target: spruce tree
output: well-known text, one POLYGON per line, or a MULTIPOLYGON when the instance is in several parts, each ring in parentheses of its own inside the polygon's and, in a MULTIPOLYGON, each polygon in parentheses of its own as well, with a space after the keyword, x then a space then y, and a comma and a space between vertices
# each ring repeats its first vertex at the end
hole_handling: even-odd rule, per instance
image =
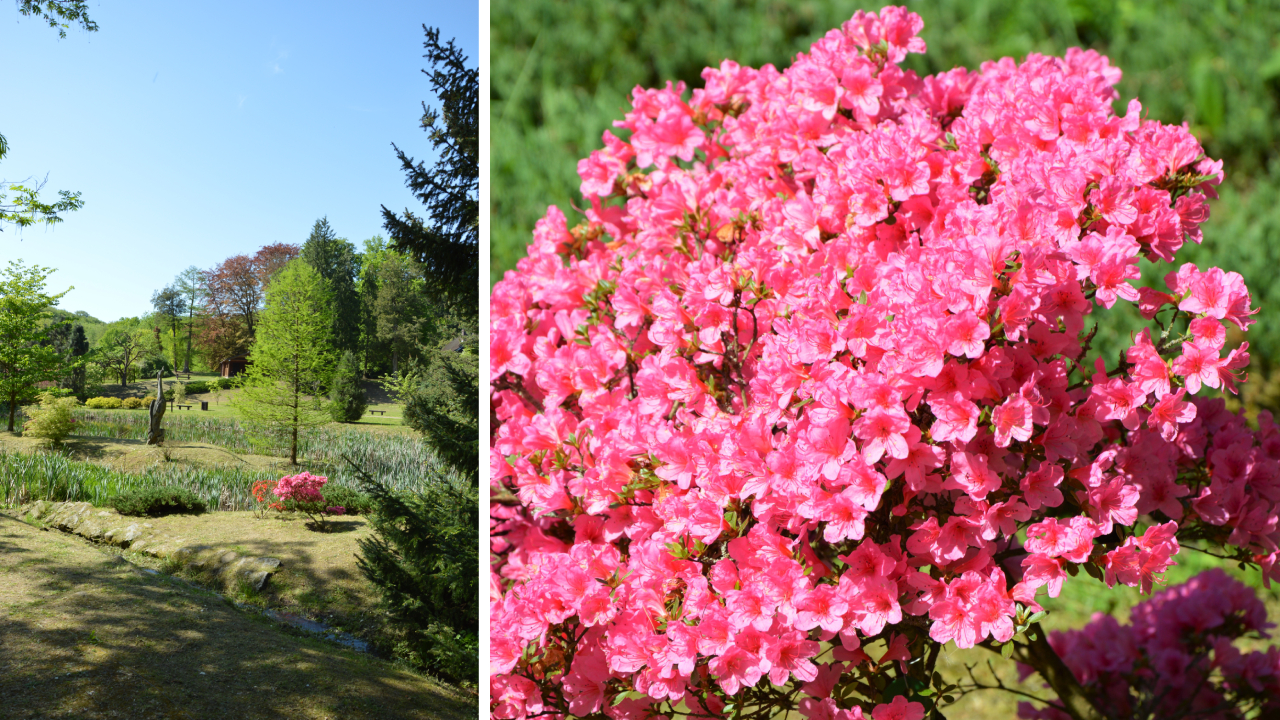
POLYGON ((406 176, 406 185, 425 206, 427 217, 421 219, 406 209, 399 217, 383 206, 384 226, 390 235, 393 248, 407 253, 425 267, 429 289, 434 296, 454 298, 468 307, 478 307, 478 146, 478 68, 467 68, 468 59, 452 40, 443 46, 439 40, 439 30, 425 26, 427 58, 433 67, 431 71, 423 70, 431 79, 432 89, 440 101, 440 108, 430 108, 423 104, 424 113, 420 122, 438 155, 435 165, 430 169, 415 161, 393 144, 406 176))
POLYGON ((367 398, 361 385, 362 375, 358 358, 354 353, 349 350, 343 353, 333 377, 330 393, 330 415, 334 421, 346 423, 355 422, 362 418, 368 406, 367 398))
POLYGON ((77 397, 84 395, 86 388, 86 370, 84 356, 89 352, 89 343, 86 337, 83 325, 75 324, 73 329, 70 350, 70 356, 72 360, 72 372, 70 382, 70 387, 77 397))
MULTIPOLYGON (((361 542, 360 566, 377 588, 394 626, 402 633, 399 655, 452 680, 476 682, 479 676, 478 639, 479 593, 478 356, 469 352, 450 356, 456 363, 438 363, 437 395, 416 405, 422 411, 414 425, 453 471, 417 493, 398 494, 366 477, 363 484, 375 507, 369 519, 375 535, 361 542)), ((432 87, 442 107, 424 109, 422 123, 440 156, 431 171, 396 149, 410 187, 427 209, 427 218, 419 218, 406 210, 401 218, 383 208, 385 224, 394 248, 404 252, 422 266, 425 299, 473 326, 478 315, 478 73, 452 41, 442 46, 438 30, 424 27, 432 87)), ((409 392, 411 397, 424 394, 423 382, 409 392)))
POLYGON ((395 651, 401 658, 453 681, 477 682, 479 597, 478 548, 479 501, 476 484, 464 476, 443 479, 419 493, 397 494, 365 475, 362 484, 371 497, 374 511, 369 517, 374 534, 360 543, 359 567, 379 590, 381 598, 401 636, 395 651))
POLYGON ((334 347, 339 352, 358 350, 360 335, 359 297, 356 288, 356 281, 360 268, 359 256, 353 244, 336 235, 325 218, 320 218, 314 225, 310 235, 302 247, 300 255, 326 282, 331 296, 333 325, 332 330, 334 347))

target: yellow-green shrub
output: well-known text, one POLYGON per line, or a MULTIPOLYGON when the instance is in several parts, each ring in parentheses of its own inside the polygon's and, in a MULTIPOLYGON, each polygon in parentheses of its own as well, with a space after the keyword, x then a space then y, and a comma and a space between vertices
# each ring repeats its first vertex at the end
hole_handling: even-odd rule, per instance
POLYGON ((75 422, 71 413, 78 403, 77 399, 73 397, 56 398, 52 393, 45 392, 39 396, 39 406, 27 407, 25 411, 29 417, 23 428, 23 436, 45 439, 50 445, 58 446, 73 429, 75 422))
POLYGON ((148 395, 141 399, 142 404, 141 407, 147 407, 149 408, 151 404, 155 399, 155 395, 148 395))
POLYGON ((85 403, 86 407, 94 409, 120 409, 122 405, 120 398, 108 397, 96 397, 88 399, 85 403))
POLYGON ((129 397, 131 398, 125 398, 121 403, 121 407, 128 409, 135 409, 144 407, 147 403, 141 398, 129 397))

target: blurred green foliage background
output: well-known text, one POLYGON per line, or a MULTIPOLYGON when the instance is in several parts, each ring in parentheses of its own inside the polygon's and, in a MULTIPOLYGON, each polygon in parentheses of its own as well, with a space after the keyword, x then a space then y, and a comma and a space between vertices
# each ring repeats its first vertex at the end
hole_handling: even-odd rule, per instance
MULTIPOLYGON (((1185 247, 1178 259, 1241 272, 1252 291, 1259 322, 1249 332, 1253 361, 1242 397, 1251 410, 1280 407, 1280 219, 1280 0, 1038 0, 924 0, 905 4, 924 18, 928 54, 911 56, 907 65, 923 75, 1007 56, 1021 59, 1029 52, 1059 55, 1072 45, 1097 49, 1124 72, 1116 109, 1122 113, 1130 97, 1140 98, 1146 116, 1170 123, 1188 122, 1210 156, 1224 160, 1227 180, 1204 228, 1205 244, 1185 247)), ((601 145, 601 133, 624 114, 633 86, 661 86, 668 80, 683 80, 690 88, 701 86, 701 69, 727 58, 752 67, 770 63, 782 68, 820 36, 849 18, 856 9, 877 9, 885 3, 855 3, 824 0, 651 0, 642 3, 611 0, 493 0, 491 4, 491 283, 523 257, 534 223, 553 203, 575 221, 572 206, 581 204, 575 163, 601 145)), ((1123 303, 1100 320, 1097 347, 1113 365, 1121 342, 1141 319, 1123 303)), ((1169 268, 1143 264, 1147 279, 1163 277, 1169 268)))

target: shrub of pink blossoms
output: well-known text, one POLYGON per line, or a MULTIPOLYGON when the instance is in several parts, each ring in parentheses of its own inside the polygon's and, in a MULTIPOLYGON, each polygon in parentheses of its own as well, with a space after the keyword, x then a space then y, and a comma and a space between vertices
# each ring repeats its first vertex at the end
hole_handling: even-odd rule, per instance
MULTIPOLYGON (((1265 651, 1241 652, 1233 642, 1242 637, 1268 638, 1272 624, 1266 621, 1266 609, 1253 590, 1216 569, 1201 573, 1185 584, 1158 592, 1152 599, 1133 607, 1129 624, 1122 625, 1113 617, 1099 614, 1082 630, 1050 633, 1049 642, 1108 718, 1159 717, 1280 717, 1280 650, 1273 645, 1265 651)), ((1070 716, 1050 708, 1038 710, 1026 702, 1019 706, 1019 717, 1043 720, 1064 720, 1070 716)))
POLYGON ((1280 429, 1263 413, 1256 431, 1216 402, 1193 397, 1205 387, 1233 391, 1248 360, 1247 347, 1227 348, 1226 327, 1248 328, 1254 311, 1240 274, 1175 261, 1183 242, 1197 242, 1221 168, 1186 129, 1145 119, 1136 99, 1120 117, 1111 110, 1121 72, 1092 50, 1005 60, 922 78, 898 66, 908 53, 925 52, 919 15, 888 7, 879 14, 858 13, 783 71, 725 63, 703 71, 704 88, 635 89, 630 112, 579 167, 587 221, 571 228, 555 206, 537 225, 528 256, 493 289, 491 339, 492 472, 491 679, 493 717, 743 715, 794 709, 815 720, 919 718, 975 687, 950 685, 933 670, 943 645, 990 648, 1044 675, 1071 717, 1103 716, 1039 630, 1040 604, 1080 572, 1150 592, 1186 541, 1204 542, 1277 578, 1280 429), (1133 303, 1151 323, 1117 360, 1091 350, 1091 313, 1133 303), (1140 287, 1139 258, 1170 264, 1162 285, 1140 287))
POLYGON ((282 477, 272 492, 283 500, 293 501, 293 507, 307 515, 314 526, 322 530, 326 529, 324 518, 326 514, 340 515, 345 513, 345 508, 340 506, 326 507, 321 487, 327 482, 327 476, 316 476, 304 471, 296 475, 282 477))

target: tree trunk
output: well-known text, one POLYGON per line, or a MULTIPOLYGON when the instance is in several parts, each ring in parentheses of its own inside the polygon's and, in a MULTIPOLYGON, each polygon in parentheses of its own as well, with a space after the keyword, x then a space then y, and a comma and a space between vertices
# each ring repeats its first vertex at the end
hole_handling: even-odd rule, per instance
POLYGON ((292 430, 291 455, 291 464, 295 466, 297 465, 297 455, 298 433, 296 423, 292 430))
POLYGON ((1034 668, 1056 693, 1068 715, 1075 720, 1104 720, 1104 715, 1094 706, 1077 680, 1049 643, 1044 629, 1039 623, 1034 626, 1036 639, 1028 641, 1027 645, 1015 645, 1015 659, 1034 668))
POLYGON ((9 413, 7 431, 12 433, 14 430, 16 415, 16 402, 17 392, 11 392, 8 403, 9 407, 9 413))
POLYGON ((161 378, 162 372, 157 371, 157 395, 148 408, 149 414, 149 429, 147 441, 147 445, 160 445, 164 442, 165 432, 161 425, 166 406, 161 378))

